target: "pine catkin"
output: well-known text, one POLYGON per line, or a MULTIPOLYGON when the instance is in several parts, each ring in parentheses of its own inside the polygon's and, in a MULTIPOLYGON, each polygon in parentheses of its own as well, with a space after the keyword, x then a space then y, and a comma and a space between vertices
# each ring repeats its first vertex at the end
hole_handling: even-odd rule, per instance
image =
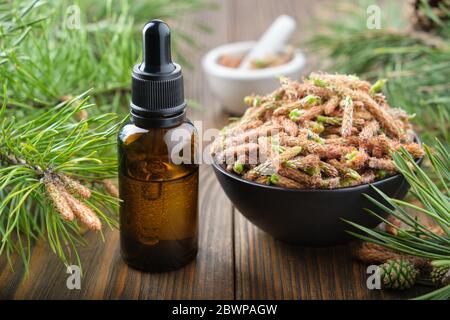
POLYGON ((377 158, 372 157, 368 160, 368 164, 369 168, 377 169, 381 169, 389 171, 397 171, 394 161, 389 159, 377 158))
POLYGON ((377 121, 371 121, 365 126, 364 126, 359 135, 360 138, 365 142, 369 140, 371 138, 377 133, 379 129, 379 125, 377 121))
POLYGON ((294 169, 288 168, 282 168, 278 170, 278 174, 294 181, 309 188, 313 187, 317 187, 321 185, 322 180, 320 177, 310 176, 307 174, 294 169))
POLYGON ((272 126, 264 125, 257 128, 246 131, 236 136, 232 136, 224 141, 224 145, 227 146, 233 146, 239 144, 251 142, 257 142, 258 138, 261 136, 268 136, 273 135, 277 133, 277 129, 272 126))
POLYGON ((93 210, 74 197, 66 191, 62 191, 61 193, 66 200, 73 212, 77 218, 79 220, 90 229, 94 231, 99 231, 102 226, 101 222, 93 210))
POLYGON ((388 260, 398 259, 402 259, 410 261, 414 265, 422 270, 427 270, 430 266, 430 262, 427 260, 422 258, 406 255, 395 251, 377 244, 368 242, 364 242, 357 245, 352 246, 352 253, 355 258, 362 262, 369 264, 379 264, 384 263, 388 260))
POLYGON ((274 157, 275 160, 278 160, 280 165, 298 155, 302 150, 302 148, 298 146, 294 147, 292 147, 288 149, 287 149, 283 152, 277 157, 274 157))
POLYGON ((76 194, 80 196, 85 199, 89 199, 91 195, 91 191, 86 187, 79 182, 75 180, 64 174, 59 174, 61 175, 58 175, 67 191, 73 194, 76 194))
POLYGON ((353 99, 362 101, 365 105, 367 109, 375 118, 381 125, 383 127, 395 138, 399 138, 400 134, 399 129, 396 127, 394 119, 386 110, 381 107, 367 94, 363 92, 357 91, 351 91, 349 92, 353 99))
POLYGON ((343 137, 347 137, 351 135, 352 134, 353 120, 353 102, 351 98, 350 97, 346 97, 341 103, 342 103, 343 109, 343 113, 341 131, 341 136, 343 137))
POLYGON ((270 182, 275 185, 280 187, 289 188, 295 188, 300 189, 298 188, 303 188, 303 185, 291 179, 281 175, 275 174, 273 174, 270 179, 270 182))
POLYGON ((110 180, 108 179, 104 179, 102 182, 104 187, 105 187, 106 192, 110 195, 114 197, 119 198, 119 193, 118 189, 114 183, 110 180))
POLYGON ((361 182, 367 184, 371 183, 376 180, 376 176, 373 171, 368 171, 364 173, 363 173, 361 177, 361 182))
POLYGON ((273 119, 274 123, 275 123, 281 127, 285 132, 291 136, 297 136, 298 132, 298 127, 296 123, 291 120, 287 118, 281 117, 274 117, 273 119))
POLYGON ((286 166, 297 169, 304 170, 302 171, 311 170, 319 167, 320 159, 320 157, 316 155, 312 154, 311 154, 304 157, 297 157, 287 161, 285 165, 286 166))
POLYGON ((307 110, 305 112, 301 117, 301 121, 311 120, 312 119, 323 113, 324 111, 325 106, 323 105, 316 105, 318 106, 314 106, 307 110))
POLYGON ((371 152, 373 157, 378 158, 383 158, 383 156, 391 154, 390 153, 391 149, 391 145, 388 139, 385 135, 380 135, 369 139, 368 143, 365 144, 365 147, 369 149, 371 152))
POLYGON ((369 157, 365 151, 361 149, 361 150, 351 152, 351 153, 346 155, 350 157, 346 162, 346 163, 350 168, 355 169, 362 169, 366 164, 369 158, 369 157))
POLYGON ((321 161, 319 166, 321 171, 323 172, 325 176, 334 178, 339 176, 339 171, 333 166, 326 162, 322 161, 321 161))
POLYGON ((329 115, 333 113, 337 107, 339 103, 339 101, 338 97, 335 96, 328 100, 324 107, 324 113, 327 115, 329 115))
MULTIPOLYGON (((74 114, 75 119, 78 121, 80 121, 87 120, 89 116, 88 112, 86 109, 82 109, 80 110, 74 114)), ((70 95, 64 95, 59 99, 63 102, 66 102, 72 100, 74 97, 70 95)), ((81 101, 77 100, 76 103, 79 104, 80 102, 81 101)))
POLYGON ((421 157, 425 154, 424 151, 419 144, 415 143, 411 143, 403 144, 403 145, 396 143, 398 144, 396 144, 392 146, 394 150, 400 150, 402 146, 415 158, 417 158, 421 157))
POLYGON ((333 189, 339 187, 340 183, 340 178, 338 177, 333 178, 323 179, 321 183, 322 188, 331 189, 333 189))
POLYGON ((83 109, 79 110, 79 111, 75 113, 75 118, 78 122, 79 121, 87 120, 89 116, 88 111, 86 109, 83 109))
POLYGON ((63 97, 62 95, 60 99, 61 101, 62 102, 66 102, 74 98, 72 97, 74 96, 68 95, 63 95, 63 97))
MULTIPOLYGON (((386 224, 385 228, 387 232, 393 235, 398 235, 399 230, 404 229, 404 226, 400 220, 395 217, 391 215, 391 216, 387 217, 390 224, 386 224)), ((439 226, 435 224, 430 224, 426 222, 423 224, 429 232, 433 233, 439 236, 444 236, 446 235, 443 229, 439 226)), ((428 236, 421 235, 422 238, 427 238, 428 236)))
POLYGON ((354 76, 343 75, 333 74, 333 75, 325 73, 314 72, 310 74, 310 79, 319 79, 323 81, 329 85, 344 85, 349 87, 355 90, 359 90, 366 91, 370 90, 371 86, 369 82, 362 80, 354 76))
POLYGON ((322 157, 320 158, 327 159, 338 158, 343 156, 355 150, 354 147, 347 146, 333 145, 325 145, 323 151, 319 150, 318 154, 322 157))
POLYGON ((234 159, 236 159, 242 155, 246 155, 257 154, 258 149, 259 145, 256 143, 249 143, 247 144, 240 145, 236 146, 233 146, 224 150, 223 155, 223 160, 227 163, 228 163, 234 159))
POLYGON ((425 224, 425 225, 429 231, 439 236, 445 237, 446 235, 446 234, 442 228, 440 226, 436 225, 425 224))
POLYGON ((50 177, 44 178, 44 182, 46 189, 47 193, 52 201, 55 208, 61 215, 64 220, 71 221, 74 219, 74 214, 69 204, 66 200, 63 194, 56 184, 52 182, 50 177))

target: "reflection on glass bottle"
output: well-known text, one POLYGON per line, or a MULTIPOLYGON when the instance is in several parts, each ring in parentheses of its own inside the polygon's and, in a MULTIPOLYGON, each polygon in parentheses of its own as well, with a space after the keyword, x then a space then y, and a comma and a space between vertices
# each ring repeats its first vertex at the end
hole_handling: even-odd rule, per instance
MULTIPOLYGON (((165 136, 170 135, 170 131, 178 128, 166 128, 150 129, 142 132, 142 128, 137 127, 133 124, 126 124, 119 136, 120 181, 121 207, 121 241, 123 257, 129 264, 139 269, 154 271, 161 271, 173 269, 186 264, 195 257, 197 250, 198 198, 198 165, 191 163, 178 165, 173 163, 169 155, 171 151, 164 140, 165 136)), ((183 129, 190 128, 191 134, 188 140, 195 150, 196 133, 195 129, 190 123, 183 123, 183 129)))

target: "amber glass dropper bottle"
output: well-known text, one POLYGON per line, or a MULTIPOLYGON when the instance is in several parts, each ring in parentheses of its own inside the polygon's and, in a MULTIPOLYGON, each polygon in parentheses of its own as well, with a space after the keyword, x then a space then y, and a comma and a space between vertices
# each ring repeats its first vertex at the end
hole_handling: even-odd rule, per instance
POLYGON ((198 208, 198 166, 195 162, 194 152, 197 136, 195 128, 186 117, 182 70, 178 64, 172 62, 170 44, 170 30, 162 20, 152 20, 143 28, 143 61, 134 67, 132 74, 132 100, 130 106, 131 120, 121 128, 118 138, 119 176, 120 197, 122 201, 120 209, 120 232, 122 256, 126 263, 134 268, 151 272, 159 272, 173 270, 185 265, 195 258, 197 252, 198 208))

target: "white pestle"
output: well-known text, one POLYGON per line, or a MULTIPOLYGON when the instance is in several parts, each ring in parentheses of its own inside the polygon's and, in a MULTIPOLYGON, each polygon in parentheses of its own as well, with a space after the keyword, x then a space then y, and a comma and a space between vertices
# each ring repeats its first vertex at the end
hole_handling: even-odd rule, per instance
POLYGON ((268 56, 276 54, 282 51, 292 34, 296 28, 296 23, 294 19, 287 15, 280 15, 269 27, 249 53, 244 58, 238 68, 243 69, 250 68, 251 61, 265 58, 268 56))

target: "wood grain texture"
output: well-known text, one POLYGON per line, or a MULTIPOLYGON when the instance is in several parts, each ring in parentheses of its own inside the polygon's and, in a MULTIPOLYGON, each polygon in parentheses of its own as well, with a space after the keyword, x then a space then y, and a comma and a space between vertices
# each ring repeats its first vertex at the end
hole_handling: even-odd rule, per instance
MULTIPOLYGON (((254 299, 400 299, 412 297, 424 291, 421 287, 406 293, 396 293, 367 290, 365 267, 351 259, 348 246, 324 248, 301 248, 277 241, 251 224, 234 209, 217 182, 211 167, 202 164, 200 171, 200 247, 197 260, 182 269, 171 273, 149 274, 141 273, 127 267, 120 258, 119 235, 118 230, 106 230, 104 243, 97 235, 90 233, 85 236, 89 246, 79 249, 85 273, 80 290, 68 290, 66 286, 67 270, 57 259, 44 241, 39 241, 33 246, 29 274, 27 275, 17 256, 10 257, 15 269, 12 273, 5 256, 0 257, 0 299, 254 299)), ((189 18, 208 23, 213 29, 213 34, 202 33, 181 21, 175 22, 194 35, 203 46, 201 50, 196 51, 191 48, 182 48, 183 52, 195 67, 191 70, 184 68, 186 93, 187 98, 196 100, 204 106, 202 110, 188 109, 189 117, 194 121, 201 121, 202 129, 221 128, 226 122, 228 116, 221 112, 218 103, 210 93, 200 67, 201 59, 204 52, 216 46, 227 42, 256 39, 270 22, 280 14, 287 13, 296 17, 300 31, 295 42, 301 42, 305 40, 314 15, 333 0, 318 0, 313 2, 305 0, 221 0, 219 9, 195 14, 189 18)))
POLYGON ((368 290, 366 286, 367 275, 366 270, 367 266, 359 263, 351 257, 349 245, 319 248, 301 247, 284 243, 275 239, 252 224, 235 209, 235 251, 236 299, 291 299, 295 300, 318 299, 403 299, 415 297, 426 292, 429 288, 417 286, 412 290, 401 292, 394 292, 378 290, 368 290))

